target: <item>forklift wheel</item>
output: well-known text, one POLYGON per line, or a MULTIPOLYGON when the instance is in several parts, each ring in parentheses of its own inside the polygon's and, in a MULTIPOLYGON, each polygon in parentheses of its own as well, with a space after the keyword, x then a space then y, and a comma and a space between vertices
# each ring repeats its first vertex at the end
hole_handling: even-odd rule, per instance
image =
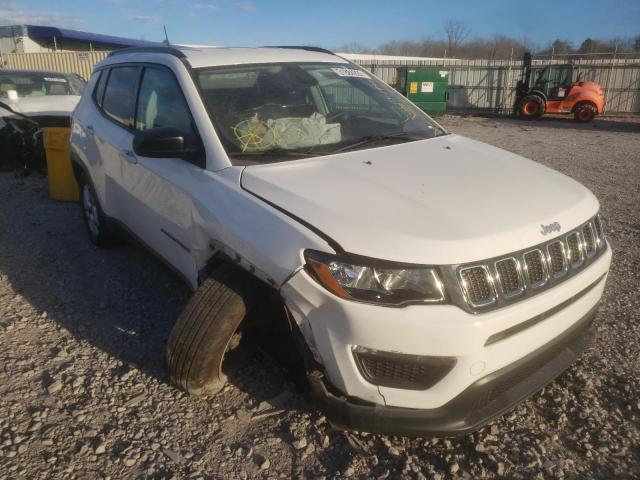
POLYGON ((577 106, 574 110, 574 119, 578 122, 583 123, 587 123, 593 120, 597 112, 595 107, 590 104, 585 103, 577 106))
POLYGON ((544 100, 540 96, 536 95, 526 95, 521 101, 518 110, 519 115, 524 119, 531 120, 540 118, 543 114, 545 109, 544 106, 544 100))

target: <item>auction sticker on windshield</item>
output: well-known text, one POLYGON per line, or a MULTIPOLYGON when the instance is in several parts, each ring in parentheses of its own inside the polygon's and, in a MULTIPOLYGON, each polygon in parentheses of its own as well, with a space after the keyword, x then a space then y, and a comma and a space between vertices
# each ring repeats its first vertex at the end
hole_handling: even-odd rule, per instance
POLYGON ((333 67, 332 70, 338 75, 342 77, 369 78, 371 78, 366 73, 362 71, 357 69, 343 68, 333 67))

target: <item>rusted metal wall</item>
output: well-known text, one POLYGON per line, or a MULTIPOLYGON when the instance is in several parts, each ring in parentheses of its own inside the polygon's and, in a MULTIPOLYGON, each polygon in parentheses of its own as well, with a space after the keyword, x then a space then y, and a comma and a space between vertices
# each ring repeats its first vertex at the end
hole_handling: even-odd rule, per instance
MULTIPOLYGON (((450 86, 449 109, 455 111, 484 111, 500 113, 510 113, 513 103, 515 86, 519 77, 522 63, 518 61, 500 60, 416 59, 383 59, 355 58, 354 61, 389 83, 395 83, 397 68, 403 66, 426 66, 439 67, 450 72, 449 82, 450 86)), ((640 113, 640 58, 592 58, 573 60, 575 78, 581 72, 583 80, 592 80, 601 84, 605 90, 606 102, 606 113, 640 113)), ((52 52, 48 53, 4 54, 1 63, 7 68, 47 70, 76 73, 86 79, 90 77, 94 65, 107 56, 110 52, 52 52)), ((546 61, 534 60, 534 66, 551 63, 564 63, 558 60, 546 61)))
POLYGON ((2 57, 4 68, 14 69, 45 70, 66 73, 75 73, 88 80, 96 63, 105 58, 110 53, 103 51, 93 51, 89 52, 57 52, 35 53, 24 53, 6 54, 2 57))

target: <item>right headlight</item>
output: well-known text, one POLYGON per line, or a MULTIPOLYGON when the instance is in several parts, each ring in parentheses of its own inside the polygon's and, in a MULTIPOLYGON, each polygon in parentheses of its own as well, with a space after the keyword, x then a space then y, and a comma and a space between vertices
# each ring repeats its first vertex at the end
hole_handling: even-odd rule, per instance
POLYGON ((318 282, 328 290, 341 298, 389 306, 398 306, 410 303, 428 303, 443 302, 445 298, 444 287, 434 268, 400 264, 352 256, 339 256, 311 250, 306 250, 305 254, 308 270, 318 282))

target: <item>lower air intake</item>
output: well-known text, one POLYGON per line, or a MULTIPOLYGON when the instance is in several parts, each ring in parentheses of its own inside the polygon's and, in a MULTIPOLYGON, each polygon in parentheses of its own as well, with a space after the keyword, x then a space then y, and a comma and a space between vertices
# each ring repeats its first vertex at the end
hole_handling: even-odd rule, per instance
POLYGON ((436 357, 400 354, 367 349, 362 347, 355 347, 353 352, 356 363, 361 374, 369 383, 380 386, 416 390, 425 390, 434 385, 448 374, 455 365, 457 361, 455 357, 436 357))

